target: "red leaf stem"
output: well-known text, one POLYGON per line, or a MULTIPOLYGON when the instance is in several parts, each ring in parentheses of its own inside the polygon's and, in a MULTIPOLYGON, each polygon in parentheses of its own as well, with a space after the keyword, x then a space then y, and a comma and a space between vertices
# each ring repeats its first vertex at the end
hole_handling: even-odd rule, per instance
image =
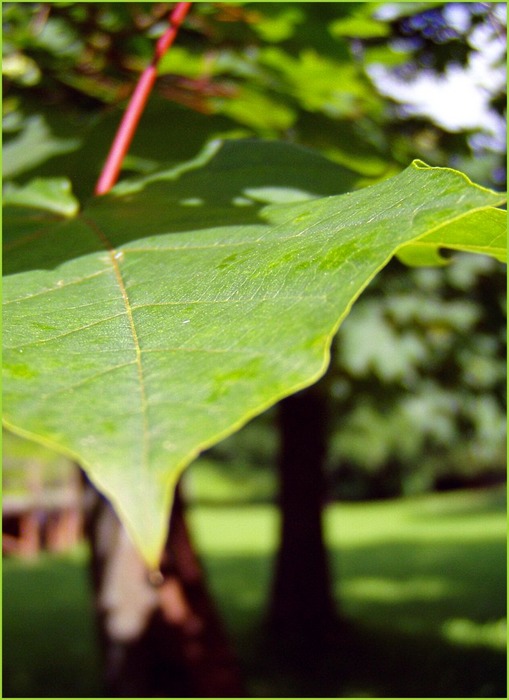
POLYGON ((155 81, 157 74, 157 65, 164 54, 171 46, 178 32, 180 26, 191 6, 192 2, 178 2, 169 17, 169 27, 157 42, 151 63, 143 72, 140 77, 121 121, 102 171, 95 188, 95 194, 99 195, 107 193, 117 181, 123 160, 127 152, 155 81))

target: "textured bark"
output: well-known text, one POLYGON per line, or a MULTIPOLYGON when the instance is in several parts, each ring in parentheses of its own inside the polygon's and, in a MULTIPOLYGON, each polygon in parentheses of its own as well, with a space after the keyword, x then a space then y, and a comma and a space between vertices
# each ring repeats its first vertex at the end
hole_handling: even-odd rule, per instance
POLYGON ((296 659, 307 658, 312 651, 321 652, 337 622, 331 589, 328 559, 322 531, 322 513, 324 501, 324 461, 326 456, 328 431, 328 404, 326 388, 322 382, 282 401, 279 407, 280 447, 279 468, 281 516, 282 520, 280 546, 276 563, 269 618, 270 630, 285 651, 296 659))
POLYGON ((92 552, 92 571, 100 640, 103 652, 106 693, 111 697, 246 697, 237 660, 231 649, 220 619, 206 587, 203 571, 193 549, 185 521, 181 498, 178 493, 173 511, 170 533, 161 564, 161 576, 150 575, 110 506, 88 483, 86 489, 87 510, 86 529, 92 552))

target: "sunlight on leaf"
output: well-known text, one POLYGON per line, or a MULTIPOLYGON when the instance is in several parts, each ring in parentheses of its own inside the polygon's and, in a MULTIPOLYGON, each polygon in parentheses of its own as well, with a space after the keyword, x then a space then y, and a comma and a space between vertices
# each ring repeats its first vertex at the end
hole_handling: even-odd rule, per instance
POLYGON ((447 640, 462 646, 486 647, 502 651, 505 651, 507 642, 507 620, 505 618, 491 622, 481 623, 467 619, 451 619, 446 621, 443 625, 443 634, 447 640))
MULTIPOLYGON (((3 224, 10 232, 6 239, 4 295, 4 404, 6 425, 15 432, 58 449, 81 463, 99 489, 109 497, 150 567, 156 566, 165 540, 173 488, 185 466, 203 450, 222 439, 280 399, 316 381, 327 370, 330 343, 340 323, 367 284, 401 247, 433 232, 443 235, 433 246, 453 239, 460 246, 459 220, 502 203, 503 196, 473 185, 458 172, 415 164, 396 177, 360 191, 330 197, 353 188, 354 176, 316 154, 285 144, 243 141, 224 143, 192 168, 158 178, 152 174, 138 191, 95 198, 74 219, 66 220, 21 207, 7 206, 3 224), (307 194, 308 200, 295 202, 295 192, 307 194), (263 188, 263 202, 252 194, 263 188)), ((478 242, 489 253, 492 240, 483 230, 478 242)))
POLYGON ((68 217, 74 216, 79 211, 79 203, 72 193, 70 181, 65 178, 38 178, 21 187, 7 182, 3 192, 3 206, 13 205, 29 207, 36 209, 41 209, 68 217))

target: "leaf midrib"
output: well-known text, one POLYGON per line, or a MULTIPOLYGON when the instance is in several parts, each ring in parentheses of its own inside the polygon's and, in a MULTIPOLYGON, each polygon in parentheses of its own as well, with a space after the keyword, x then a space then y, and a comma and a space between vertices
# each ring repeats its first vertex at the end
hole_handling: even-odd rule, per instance
POLYGON ((140 389, 140 396, 142 423, 142 462, 141 466, 144 471, 148 470, 149 444, 148 413, 148 405, 145 380, 142 362, 142 354, 137 331, 132 312, 132 308, 119 264, 120 256, 124 254, 116 250, 106 235, 92 219, 82 216, 83 221, 97 237, 108 254, 124 304, 126 314, 130 328, 135 352, 135 361, 137 369, 138 381, 140 389))

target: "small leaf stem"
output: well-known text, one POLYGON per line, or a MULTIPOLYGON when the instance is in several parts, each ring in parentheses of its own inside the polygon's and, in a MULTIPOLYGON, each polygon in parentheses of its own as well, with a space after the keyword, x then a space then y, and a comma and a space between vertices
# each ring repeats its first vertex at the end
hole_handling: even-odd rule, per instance
POLYGON ((140 77, 121 121, 102 171, 95 188, 95 194, 100 195, 107 193, 117 181, 123 160, 128 150, 143 111, 157 76, 157 65, 162 57, 172 44, 178 32, 180 26, 188 12, 192 4, 191 2, 178 2, 169 17, 169 27, 157 42, 151 63, 143 72, 140 77))

